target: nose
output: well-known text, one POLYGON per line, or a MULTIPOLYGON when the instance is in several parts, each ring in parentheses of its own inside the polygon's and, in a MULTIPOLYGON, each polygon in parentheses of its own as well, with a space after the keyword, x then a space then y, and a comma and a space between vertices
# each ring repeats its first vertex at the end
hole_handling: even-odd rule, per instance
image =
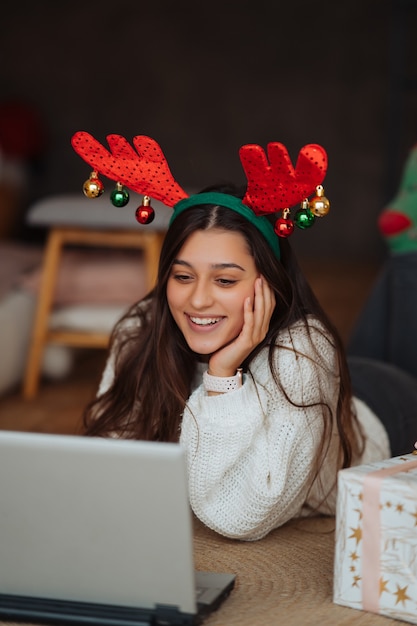
POLYGON ((200 310, 209 308, 213 304, 213 299, 212 292, 208 283, 202 280, 199 280, 195 282, 190 298, 190 303, 194 310, 200 310))

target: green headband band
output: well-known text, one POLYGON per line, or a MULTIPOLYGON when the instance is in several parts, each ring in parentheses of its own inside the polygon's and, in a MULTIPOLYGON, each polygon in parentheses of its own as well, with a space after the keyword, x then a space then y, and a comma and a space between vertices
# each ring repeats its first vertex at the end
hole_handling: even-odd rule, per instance
POLYGON ((273 227, 266 217, 257 215, 237 197, 222 193, 214 192, 205 192, 196 194, 179 201, 173 208, 173 214, 170 220, 170 224, 184 211, 191 207, 201 205, 209 204, 222 206, 230 209, 241 215, 254 225, 262 234, 278 259, 280 259, 280 252, 279 239, 275 232, 273 227))

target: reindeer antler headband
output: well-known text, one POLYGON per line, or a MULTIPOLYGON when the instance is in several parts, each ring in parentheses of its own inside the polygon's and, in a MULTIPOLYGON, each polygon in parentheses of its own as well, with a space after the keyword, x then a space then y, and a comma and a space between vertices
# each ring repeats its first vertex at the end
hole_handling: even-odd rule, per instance
POLYGON ((102 194, 103 186, 97 175, 101 174, 117 182, 117 186, 112 195, 112 202, 117 206, 125 206, 129 197, 123 186, 145 196, 143 204, 136 212, 136 219, 142 223, 151 223, 154 214, 149 202, 151 197, 174 209, 171 222, 183 211, 197 205, 214 204, 227 207, 241 214, 259 229, 279 259, 279 237, 287 237, 293 232, 294 224, 303 229, 310 227, 317 218, 327 214, 330 206, 321 184, 327 171, 327 156, 325 150, 318 144, 308 144, 300 150, 295 169, 284 145, 280 143, 268 143, 267 156, 261 146, 252 144, 245 145, 239 150, 240 159, 248 181, 246 192, 243 201, 230 195, 213 192, 197 194, 189 196, 173 178, 161 148, 156 141, 146 136, 137 136, 132 139, 135 151, 123 136, 112 134, 107 136, 110 152, 88 133, 79 131, 72 138, 72 147, 94 170, 84 185, 84 193, 89 197, 96 197, 102 194), (290 208, 301 202, 301 207, 295 215, 294 221, 290 219, 290 208), (273 225, 265 216, 279 212, 280 216, 273 225), (307 200, 314 193, 314 198, 307 200))

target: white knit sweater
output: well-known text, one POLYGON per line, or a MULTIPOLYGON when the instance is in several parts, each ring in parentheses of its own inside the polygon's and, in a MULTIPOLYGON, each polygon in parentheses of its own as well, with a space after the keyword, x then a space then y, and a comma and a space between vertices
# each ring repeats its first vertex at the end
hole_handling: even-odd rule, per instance
MULTIPOLYGON (((339 438, 334 428, 329 442, 326 455, 318 476, 312 476, 313 461, 322 444, 323 432, 323 399, 335 415, 339 384, 336 353, 318 322, 312 320, 310 327, 315 350, 311 345, 305 327, 300 324, 281 332, 278 339, 275 360, 282 387, 277 387, 272 377, 265 349, 254 359, 240 389, 222 395, 208 396, 202 383, 203 366, 196 373, 196 387, 189 399, 183 414, 180 443, 186 449, 191 507, 198 518, 210 528, 228 537, 255 540, 294 517, 304 515, 312 509, 325 513, 335 513, 336 460, 339 438)), ((353 399, 359 420, 366 435, 366 447, 357 464, 389 457, 388 435, 379 421, 363 403, 353 399)), ((110 355, 100 387, 99 395, 109 387, 113 378, 113 359, 110 355)))

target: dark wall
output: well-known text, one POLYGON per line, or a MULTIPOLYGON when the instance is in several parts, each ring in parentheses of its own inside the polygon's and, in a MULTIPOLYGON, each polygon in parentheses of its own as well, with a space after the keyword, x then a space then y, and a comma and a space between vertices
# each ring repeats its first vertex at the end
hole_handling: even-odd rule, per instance
POLYGON ((18 97, 32 103, 41 113, 47 135, 47 150, 31 184, 31 200, 46 194, 80 190, 89 170, 70 148, 70 137, 76 130, 87 130, 104 142, 107 133, 152 135, 162 146, 175 176, 183 186, 202 187, 221 180, 244 181, 237 150, 244 143, 285 142, 293 159, 305 143, 321 143, 328 152, 330 165, 324 188, 332 203, 331 213, 308 232, 299 232, 292 238, 297 249, 306 256, 361 258, 378 258, 386 252, 376 227, 376 217, 395 189, 409 148, 417 141, 413 96, 393 89, 393 72, 412 72, 417 55, 402 33, 399 46, 391 47, 400 27, 399 14, 406 15, 406 35, 416 32, 415 3, 374 0, 265 2, 190 1, 90 0, 24 2, 17 0, 2 7, 0 50, 0 98, 18 97), (394 103, 398 110, 393 119, 394 103))

